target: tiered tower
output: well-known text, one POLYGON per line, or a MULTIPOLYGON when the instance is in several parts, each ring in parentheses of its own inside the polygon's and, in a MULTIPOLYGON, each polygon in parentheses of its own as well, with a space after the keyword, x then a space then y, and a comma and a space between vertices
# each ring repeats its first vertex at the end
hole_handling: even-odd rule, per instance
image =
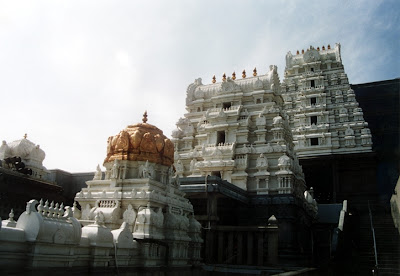
POLYGON ((197 80, 187 88, 186 108, 188 112, 177 123, 177 129, 173 131, 172 135, 175 148, 175 165, 177 176, 182 177, 191 177, 211 175, 216 175, 247 191, 251 194, 294 194, 302 198, 305 190, 305 186, 303 174, 294 150, 291 132, 286 117, 282 112, 283 101, 279 93, 279 79, 276 66, 271 66, 268 74, 257 76, 256 68, 253 72, 253 76, 247 77, 244 71, 241 79, 236 79, 235 73, 230 77, 223 76, 222 82, 216 83, 214 77, 212 85, 203 85, 201 79, 197 80))
POLYGON ((299 157, 305 157, 321 155, 340 154, 371 152, 371 134, 367 124, 364 120, 363 113, 356 100, 354 92, 351 88, 342 63, 340 48, 340 44, 336 44, 334 48, 329 46, 316 49, 312 46, 304 52, 304 50, 293 55, 289 51, 286 57, 285 79, 281 85, 281 91, 284 102, 285 110, 289 116, 295 147, 299 157))

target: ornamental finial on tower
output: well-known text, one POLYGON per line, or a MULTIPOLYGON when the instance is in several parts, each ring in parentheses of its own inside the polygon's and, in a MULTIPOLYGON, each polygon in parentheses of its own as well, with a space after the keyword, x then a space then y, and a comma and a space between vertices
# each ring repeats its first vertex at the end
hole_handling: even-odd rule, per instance
POLYGON ((146 123, 148 121, 147 116, 148 118, 147 111, 148 110, 146 110, 143 115, 143 120, 142 118, 143 123, 146 123))
POLYGON ((242 78, 246 78, 246 71, 244 69, 242 73, 242 78))
POLYGON ((212 79, 212 83, 216 83, 216 79, 215 74, 212 79))
POLYGON ((226 74, 224 73, 222 77, 222 81, 226 81, 226 74))
POLYGON ((236 73, 234 71, 232 74, 232 80, 236 80, 236 73))
POLYGON ((27 139, 27 133, 25 133, 23 137, 25 139, 27 139))
POLYGON ((257 76, 257 71, 256 66, 253 71, 253 76, 257 76))

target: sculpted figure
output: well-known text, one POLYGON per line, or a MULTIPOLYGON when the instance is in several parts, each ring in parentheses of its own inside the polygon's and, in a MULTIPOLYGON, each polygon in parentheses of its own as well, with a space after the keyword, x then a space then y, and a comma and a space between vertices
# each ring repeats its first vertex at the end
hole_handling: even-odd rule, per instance
POLYGON ((190 169, 193 173, 195 169, 195 166, 196 160, 194 159, 192 159, 190 163, 190 169))
POLYGON ((142 168, 142 178, 149 178, 150 176, 149 166, 148 159, 145 164, 142 168))
POLYGON ((100 166, 98 165, 94 176, 93 180, 101 180, 102 176, 102 172, 100 166))
POLYGON ((118 177, 118 169, 119 171, 118 160, 116 159, 115 158, 113 166, 111 170, 111 179, 117 179, 118 177))
POLYGON ((183 165, 181 161, 182 160, 178 160, 176 163, 175 167, 176 169, 176 175, 182 177, 182 176, 184 169, 183 165))
POLYGON ((129 225, 133 225, 136 219, 137 214, 135 210, 133 208, 131 204, 129 204, 128 207, 123 214, 123 219, 125 223, 126 221, 129 225))
POLYGON ((263 155, 265 154, 261 153, 257 160, 257 168, 266 168, 268 167, 268 163, 267 158, 263 155))
POLYGON ((273 124, 275 125, 281 123, 282 123, 282 117, 278 115, 279 116, 274 117, 273 120, 273 124))
POLYGON ((168 184, 171 185, 174 183, 174 178, 173 180, 174 174, 174 172, 172 164, 168 171, 168 174, 169 180, 168 184))
POLYGON ((115 150, 117 151, 121 151, 125 152, 128 151, 129 143, 129 134, 125 131, 123 130, 117 135, 118 137, 116 141, 115 150))
POLYGON ((345 135, 348 136, 353 136, 354 135, 354 131, 349 125, 345 132, 345 135))

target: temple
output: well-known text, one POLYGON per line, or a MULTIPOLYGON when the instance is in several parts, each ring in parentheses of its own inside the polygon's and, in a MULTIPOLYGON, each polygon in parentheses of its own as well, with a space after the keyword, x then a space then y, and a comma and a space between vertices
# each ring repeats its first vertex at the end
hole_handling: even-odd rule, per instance
POLYGON ((316 49, 312 46, 304 52, 293 55, 289 51, 286 57, 285 77, 281 85, 281 91, 284 102, 284 108, 288 115, 295 145, 297 154, 301 157, 308 157, 322 155, 360 153, 372 151, 371 132, 363 117, 363 112, 356 100, 354 91, 350 86, 341 58, 340 44, 336 44, 334 48, 330 46, 316 49))
POLYGON ((4 140, 0 148, 0 215, 3 220, 0 225, 0 272, 21 273, 63 268, 66 273, 126 272, 192 275, 211 275, 215 272, 231 273, 274 274, 310 267, 332 265, 339 276, 356 271, 366 276, 373 268, 382 270, 400 272, 398 265, 389 261, 399 259, 400 231, 400 181, 392 194, 399 175, 399 79, 353 85, 349 83, 342 61, 340 44, 287 53, 285 73, 281 82, 274 64, 264 71, 255 68, 249 75, 244 69, 240 76, 223 74, 220 81, 214 76, 208 84, 197 78, 186 89, 186 112, 177 122, 170 139, 157 127, 148 123, 146 111, 141 123, 130 125, 108 139, 103 164, 91 173, 70 173, 59 170, 47 170, 43 165, 45 152, 26 137, 9 143, 4 140), (379 252, 372 261, 371 248, 379 252), (387 211, 391 208, 393 219, 387 211))

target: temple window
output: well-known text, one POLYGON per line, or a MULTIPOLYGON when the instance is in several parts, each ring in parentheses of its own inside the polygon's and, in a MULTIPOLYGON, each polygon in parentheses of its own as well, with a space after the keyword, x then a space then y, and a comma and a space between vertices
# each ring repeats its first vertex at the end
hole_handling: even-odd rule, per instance
POLYGON ((319 145, 319 143, 318 138, 310 138, 310 142, 311 146, 319 145))
POLYGON ((229 109, 231 107, 232 103, 230 102, 224 102, 223 105, 223 109, 229 109))
POLYGON ((315 80, 311 80, 311 87, 315 87, 315 80))
POLYGON ((312 116, 311 115, 310 120, 311 125, 314 124, 316 125, 317 123, 317 116, 312 116))
POLYGON ((261 103, 261 99, 257 99, 256 102, 256 104, 260 104, 261 103))
POLYGON ((220 143, 224 144, 225 142, 225 131, 218 131, 217 134, 217 145, 221 144, 220 143))
POLYGON ((316 97, 312 97, 311 99, 310 97, 311 105, 315 105, 316 103, 316 97))
POLYGON ((312 66, 310 69, 311 72, 314 72, 314 68, 312 66))

